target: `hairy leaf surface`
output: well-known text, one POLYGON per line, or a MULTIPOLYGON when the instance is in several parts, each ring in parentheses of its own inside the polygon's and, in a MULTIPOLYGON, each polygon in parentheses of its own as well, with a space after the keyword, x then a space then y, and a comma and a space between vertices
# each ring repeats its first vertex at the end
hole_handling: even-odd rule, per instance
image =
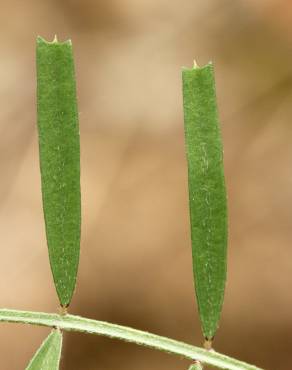
POLYGON ((37 111, 42 192, 47 241, 51 268, 58 296, 62 306, 69 306, 75 287, 79 261, 81 217, 80 184, 80 155, 79 130, 72 46, 70 41, 62 43, 56 41, 48 42, 38 37, 37 44, 37 111))
POLYGON ((218 119, 215 90, 214 74, 212 63, 201 68, 183 69, 182 75, 183 81, 183 93, 186 147, 188 166, 189 196, 194 280, 199 311, 204 337, 210 339, 214 336, 217 329, 223 303, 226 274, 227 224, 227 216, 226 195, 223 165, 222 147, 218 119))
POLYGON ((62 344, 62 334, 60 330, 53 330, 42 344, 30 362, 26 369, 27 370, 58 370, 59 368, 62 344))

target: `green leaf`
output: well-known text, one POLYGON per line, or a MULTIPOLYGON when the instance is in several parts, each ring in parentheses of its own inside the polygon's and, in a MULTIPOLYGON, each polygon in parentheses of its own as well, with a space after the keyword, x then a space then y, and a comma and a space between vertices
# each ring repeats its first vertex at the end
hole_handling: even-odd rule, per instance
POLYGON ((93 320, 68 314, 64 316, 46 313, 14 310, 0 309, 0 322, 10 322, 55 327, 68 331, 75 331, 104 336, 138 344, 189 359, 199 361, 204 364, 227 370, 262 370, 260 368, 232 358, 214 351, 210 351, 181 342, 165 337, 123 326, 101 321, 93 320))
POLYGON ((62 306, 69 306, 75 287, 79 261, 80 245, 81 206, 80 195, 80 155, 79 130, 73 57, 71 41, 60 43, 55 40, 50 43, 39 37, 37 41, 37 112, 41 176, 43 204, 50 263, 58 296, 62 306))
POLYGON ((183 69, 182 75, 186 148, 188 164, 189 194, 193 265, 196 294, 203 333, 206 339, 211 340, 217 329, 223 303, 226 275, 227 224, 227 217, 226 194, 223 166, 222 146, 219 127, 217 109, 213 65, 209 64, 201 68, 183 69))
POLYGON ((203 367, 200 362, 195 362, 197 363, 192 364, 189 368, 188 370, 203 370, 203 367))
POLYGON ((62 333, 58 330, 53 330, 42 344, 30 362, 26 369, 27 370, 58 370, 59 368, 62 344, 62 333))

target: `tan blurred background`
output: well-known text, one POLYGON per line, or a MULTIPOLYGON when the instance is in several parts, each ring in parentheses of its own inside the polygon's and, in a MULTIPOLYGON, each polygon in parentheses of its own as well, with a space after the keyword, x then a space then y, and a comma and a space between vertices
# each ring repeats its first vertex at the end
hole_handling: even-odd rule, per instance
MULTIPOLYGON (((292 46, 292 6, 290 0, 187 0, 183 1, 149 0, 98 1, 90 0, 11 0, 1 2, 0 23, 0 167, 1 171, 0 192, 0 306, 19 309, 57 311, 57 300, 50 273, 42 218, 35 107, 35 38, 38 34, 50 40, 57 34, 60 39, 72 38, 75 53, 79 100, 82 154, 82 192, 83 208, 82 249, 78 285, 71 309, 72 313, 140 328, 198 345, 202 342, 193 291, 187 197, 186 164, 184 150, 180 66, 191 66, 194 57, 201 65, 213 59, 216 67, 217 90, 225 151, 226 174, 229 197, 230 230, 228 283, 221 325, 215 343, 215 349, 270 370, 291 370, 292 346, 292 46)), ((190 362, 151 350, 94 336, 72 333, 66 334, 62 362, 62 370, 186 370, 190 362)), ((0 324, 0 370, 23 370, 28 361, 47 333, 49 329, 0 324)))

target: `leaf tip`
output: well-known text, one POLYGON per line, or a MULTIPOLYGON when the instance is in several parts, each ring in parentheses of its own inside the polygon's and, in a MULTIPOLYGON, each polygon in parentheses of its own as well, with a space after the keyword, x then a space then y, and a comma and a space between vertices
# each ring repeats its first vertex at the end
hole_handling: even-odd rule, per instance
POLYGON ((37 36, 37 44, 57 45, 65 45, 72 46, 72 42, 71 39, 65 40, 67 41, 60 42, 58 39, 57 34, 55 34, 54 39, 52 41, 48 41, 42 37, 41 36, 37 36))
POLYGON ((200 70, 208 68, 213 68, 213 63, 214 62, 210 61, 206 64, 202 66, 200 66, 197 62, 195 58, 193 61, 193 66, 191 68, 183 66, 182 69, 183 71, 187 71, 200 70))
POLYGON ((198 66, 197 62, 195 58, 193 61, 193 67, 194 69, 199 68, 199 64, 198 66))

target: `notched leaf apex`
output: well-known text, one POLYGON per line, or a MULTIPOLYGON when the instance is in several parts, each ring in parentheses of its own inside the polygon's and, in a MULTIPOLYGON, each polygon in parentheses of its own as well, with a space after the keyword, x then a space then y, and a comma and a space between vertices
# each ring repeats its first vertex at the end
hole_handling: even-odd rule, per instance
POLYGON ((57 35, 55 33, 54 39, 52 41, 48 41, 43 38, 44 37, 38 36, 37 37, 37 44, 55 45, 65 45, 72 46, 72 42, 71 39, 69 39, 65 41, 62 42, 58 41, 57 35))
POLYGON ((200 66, 198 65, 196 60, 194 59, 193 63, 193 67, 190 68, 188 67, 183 66, 182 68, 183 72, 185 71, 202 70, 208 68, 213 68, 213 63, 211 61, 206 64, 202 66, 200 66))

